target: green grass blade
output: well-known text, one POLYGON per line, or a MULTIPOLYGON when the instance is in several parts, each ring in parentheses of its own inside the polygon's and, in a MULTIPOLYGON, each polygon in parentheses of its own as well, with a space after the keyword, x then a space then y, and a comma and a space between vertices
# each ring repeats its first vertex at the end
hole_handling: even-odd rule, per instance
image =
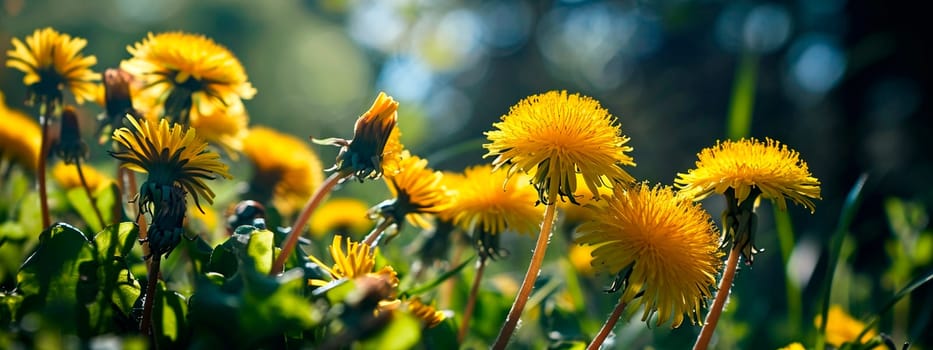
POLYGON ((821 313, 822 314, 816 349, 821 350, 825 349, 825 334, 828 318, 828 312, 830 303, 831 287, 845 235, 849 232, 849 228, 859 208, 863 193, 864 186, 868 178, 868 174, 862 174, 851 189, 843 205, 838 224, 831 240, 832 245, 829 252, 829 261, 827 265, 826 279, 824 280, 821 313))
POLYGON ((752 117, 752 113, 754 106, 757 77, 759 61, 758 56, 752 53, 746 53, 741 56, 734 81, 730 107, 729 116, 727 123, 727 135, 729 139, 737 140, 746 137, 750 136, 750 132, 752 117))
POLYGON ((880 320, 882 315, 884 315, 894 307, 896 303, 919 287, 933 279, 933 271, 929 271, 923 276, 917 279, 913 282, 896 293, 869 321, 856 339, 860 339, 871 329, 875 327, 880 320))
POLYGON ((787 211, 780 210, 777 206, 773 206, 775 225, 780 246, 782 261, 785 271, 784 278, 785 276, 786 295, 788 307, 788 319, 791 323, 791 329, 795 332, 801 331, 802 313, 801 292, 800 287, 790 280, 790 276, 787 269, 789 265, 791 253, 795 245, 795 241, 792 222, 790 216, 787 211))
POLYGON ((457 274, 475 258, 475 255, 465 260, 453 269, 449 270, 428 283, 410 289, 399 294, 403 297, 409 297, 418 295, 431 290, 436 287, 449 278, 457 274))

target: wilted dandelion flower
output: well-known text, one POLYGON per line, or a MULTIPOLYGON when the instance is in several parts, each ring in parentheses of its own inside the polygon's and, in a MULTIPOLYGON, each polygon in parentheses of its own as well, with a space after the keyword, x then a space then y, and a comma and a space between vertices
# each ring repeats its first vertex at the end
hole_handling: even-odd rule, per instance
MULTIPOLYGON (((83 186, 82 184, 75 164, 66 164, 63 162, 55 164, 52 169, 52 177, 61 188, 66 189, 78 188, 83 186)), ((88 186, 92 191, 112 183, 112 179, 102 173, 92 166, 83 163, 82 171, 88 186)))
POLYGON ((683 195, 699 200, 713 193, 724 194, 728 189, 732 188, 739 203, 743 202, 756 189, 761 192, 761 197, 770 199, 782 210, 786 210, 786 197, 814 212, 815 208, 812 199, 820 199, 820 181, 810 174, 806 162, 799 158, 799 153, 772 139, 766 139, 764 143, 756 139, 743 139, 739 141, 717 142, 716 146, 704 149, 699 153, 696 168, 679 174, 675 182, 683 195))
POLYGON ((97 99, 98 104, 104 107, 104 112, 98 116, 99 124, 99 143, 103 144, 112 135, 112 131, 123 126, 123 121, 127 114, 133 118, 137 118, 141 116, 133 104, 133 92, 131 86, 133 83, 133 77, 127 72, 121 69, 115 69, 111 68, 105 70, 103 76, 103 82, 99 88, 97 99))
MULTIPOLYGON (((840 305, 832 305, 829 310, 826 328, 826 342, 834 347, 839 348, 845 343, 862 344, 877 336, 877 332, 873 330, 869 330, 860 340, 858 337, 865 328, 865 324, 849 315, 840 305)), ((822 319, 822 315, 817 315, 814 320, 815 327, 820 327, 822 319)), ((874 348, 878 350, 887 348, 880 345, 874 348)))
POLYGON ((356 199, 348 198, 335 198, 329 200, 320 206, 310 220, 309 226, 312 233, 315 237, 320 237, 333 232, 349 235, 352 234, 359 235, 363 234, 373 225, 367 214, 369 208, 365 203, 356 199))
MULTIPOLYGON (((121 151, 111 152, 112 156, 123 162, 122 166, 131 170, 148 174, 147 184, 153 188, 179 186, 194 198, 196 206, 200 207, 200 197, 212 204, 214 194, 204 181, 221 177, 230 178, 227 165, 221 162, 219 155, 209 150, 206 143, 197 136, 194 129, 183 127, 179 124, 171 124, 164 118, 157 123, 127 118, 133 129, 123 127, 114 132, 113 139, 126 149, 121 151)), ((157 198, 149 198, 150 192, 144 188, 140 193, 140 209, 157 198)))
POLYGON ((50 27, 36 29, 33 34, 25 38, 25 43, 16 37, 12 39, 13 49, 7 51, 6 67, 15 68, 25 73, 23 83, 28 86, 27 101, 30 105, 36 102, 60 104, 62 100, 62 90, 66 88, 70 90, 79 104, 87 100, 94 100, 97 89, 94 82, 100 79, 100 75, 92 71, 91 67, 97 63, 96 56, 83 56, 80 51, 88 44, 85 39, 61 33, 50 27))
POLYGON ((226 111, 228 107, 241 103, 242 99, 250 99, 255 95, 256 91, 247 79, 247 74, 239 61, 228 49, 201 35, 178 32, 168 32, 157 34, 149 33, 145 39, 126 48, 133 57, 121 63, 121 68, 129 72, 142 82, 148 92, 157 95, 159 101, 165 104, 165 114, 186 123, 190 112, 195 109, 202 116, 214 115, 217 110, 226 111))
POLYGON ((60 132, 58 139, 54 141, 50 150, 66 163, 70 164, 85 160, 89 157, 89 147, 84 141, 81 136, 77 113, 72 106, 66 106, 62 112, 60 132))
POLYGON ((323 180, 322 165, 317 155, 308 147, 307 143, 297 138, 266 127, 252 127, 244 141, 243 146, 243 153, 254 165, 255 172, 250 183, 251 187, 250 191, 259 198, 252 198, 264 203, 270 200, 279 213, 288 217, 301 208, 323 180))
POLYGON ((400 132, 397 126, 397 116, 398 102, 383 92, 380 92, 370 109, 359 117, 355 123, 353 139, 349 140, 337 138, 314 140, 317 144, 338 146, 340 149, 334 166, 327 170, 354 176, 361 180, 366 179, 375 179, 386 173, 391 175, 399 171, 399 163, 403 147, 400 142, 400 132))
MULTIPOLYGON (((331 275, 332 280, 344 278, 353 279, 360 277, 374 277, 384 281, 393 288, 397 287, 399 281, 396 272, 392 267, 387 265, 374 272, 376 249, 368 245, 353 241, 348 237, 344 246, 344 238, 340 235, 335 235, 328 249, 335 264, 329 266, 313 256, 308 257, 331 275)), ((330 281, 311 279, 308 284, 314 286, 322 286, 330 281)))
POLYGON ((658 313, 657 326, 673 318, 672 327, 679 327, 685 316, 695 323, 699 320, 701 307, 711 295, 710 288, 716 284, 716 276, 721 266, 720 238, 709 216, 699 205, 676 196, 670 187, 656 186, 652 188, 645 184, 639 184, 627 190, 617 186, 612 197, 604 197, 609 204, 594 215, 594 220, 581 224, 578 229, 578 244, 600 245, 592 252, 594 268, 611 274, 624 273, 624 290, 620 300, 630 306, 644 306, 643 322, 654 313, 658 313))
POLYGON ((41 128, 35 120, 22 112, 12 109, 7 108, 4 102, 4 98, 2 92, 0 92, 0 127, 0 160, 6 160, 19 165, 24 169, 34 173, 37 168, 42 138, 41 128))
POLYGON ((428 167, 428 161, 404 151, 399 165, 400 169, 398 173, 393 175, 386 174, 385 180, 393 198, 379 204, 372 209, 372 213, 399 225, 405 218, 414 225, 421 228, 428 228, 432 226, 427 215, 436 214, 449 207, 451 199, 451 192, 442 184, 443 174, 428 167))
POLYGON ((594 99, 576 94, 569 94, 565 91, 553 91, 528 97, 512 107, 494 126, 497 130, 484 132, 492 143, 483 145, 488 151, 485 157, 496 156, 492 164, 497 168, 507 167, 510 176, 518 172, 532 173, 532 183, 538 191, 539 200, 546 204, 554 203, 556 195, 576 203, 574 196, 578 183, 576 174, 581 173, 583 182, 595 198, 599 196, 598 188, 606 185, 605 178, 612 182, 629 183, 635 181, 621 166, 626 165, 635 166, 633 159, 627 153, 633 149, 625 145, 630 139, 621 133, 616 119, 594 99))
POLYGON ((462 179, 452 188, 456 193, 447 211, 451 213, 453 222, 467 232, 473 235, 472 239, 474 246, 480 254, 498 255, 499 247, 499 235, 508 230, 523 234, 533 234, 538 230, 543 214, 543 207, 535 205, 537 194, 525 175, 519 173, 517 181, 506 182, 507 173, 503 172, 492 172, 492 165, 480 165, 466 169, 462 179))

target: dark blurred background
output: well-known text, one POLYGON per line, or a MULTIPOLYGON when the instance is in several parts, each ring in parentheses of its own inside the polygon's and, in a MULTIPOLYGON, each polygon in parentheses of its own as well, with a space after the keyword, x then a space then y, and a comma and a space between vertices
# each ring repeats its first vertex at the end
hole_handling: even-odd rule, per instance
MULTIPOLYGON (((895 258, 881 246, 894 239, 884 202, 896 197, 919 207, 924 221, 933 203, 930 106, 931 46, 922 28, 929 27, 929 15, 918 2, 857 0, 739 1, 459 1, 387 0, 383 1, 123 0, 0 0, 0 50, 10 49, 10 36, 22 37, 45 25, 89 40, 85 53, 98 56, 98 72, 128 57, 125 47, 152 32, 179 30, 205 34, 233 51, 240 58, 259 94, 246 103, 253 125, 268 125, 301 137, 349 137, 353 120, 367 108, 378 91, 385 91, 399 100, 403 142, 415 152, 431 158, 434 151, 478 139, 513 104, 531 94, 560 88, 592 96, 620 118, 624 133, 630 136, 637 167, 631 171, 636 178, 670 184, 677 174, 692 167, 698 151, 726 137, 726 121, 737 67, 743 56, 758 64, 751 136, 776 138, 800 152, 824 188, 814 216, 801 207, 790 208, 798 243, 805 316, 816 313, 827 242, 835 226, 845 195, 861 173, 869 173, 864 202, 852 228, 851 281, 841 292, 857 317, 877 310, 893 292, 880 278, 895 258)), ((740 345, 755 349, 781 340, 752 337, 776 325, 768 316, 783 304, 780 255, 768 213, 764 213, 760 245, 766 249, 752 270, 738 279, 736 295, 752 323, 740 345)), ((24 94, 20 72, 2 68, 0 83, 10 105, 17 106, 24 94)), ((461 169, 464 165, 482 162, 479 146, 473 151, 433 163, 438 169, 461 169)), ((932 310, 930 287, 916 291, 915 313, 932 310)), ((324 159, 332 159, 333 150, 316 147, 324 159)), ((930 269, 930 265, 916 267, 917 273, 930 269)))

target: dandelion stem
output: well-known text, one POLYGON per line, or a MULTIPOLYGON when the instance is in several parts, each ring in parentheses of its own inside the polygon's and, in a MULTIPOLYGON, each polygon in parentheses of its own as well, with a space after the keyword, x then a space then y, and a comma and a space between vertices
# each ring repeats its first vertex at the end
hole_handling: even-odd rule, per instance
POLYGON ((282 272, 285 262, 290 256, 297 244, 298 239, 303 231, 304 226, 308 223, 310 216, 316 208, 338 183, 348 175, 340 172, 335 172, 325 180, 308 201, 300 213, 286 239, 279 255, 276 259, 269 274, 274 275, 282 272))
POLYGON ((469 294, 467 303, 463 315, 463 319, 458 334, 458 340, 461 344, 465 339, 471 318, 474 310, 480 284, 486 266, 487 258, 486 254, 480 254, 480 258, 477 262, 473 283, 469 294))
POLYGON ((368 245, 374 248, 378 243, 382 235, 388 227, 394 223, 393 220, 388 219, 383 221, 369 233, 364 240, 364 244, 368 245))
MULTIPOLYGON (((525 306, 531 293, 540 271, 550 238, 551 230, 555 215, 556 207, 556 203, 551 203, 546 206, 543 223, 529 267, 526 273, 515 300, 506 318, 506 321, 501 330, 492 348, 496 350, 501 350, 505 348, 515 329, 525 306)), ((553 198, 553 195, 547 198, 553 198)))
POLYGON ((38 182, 38 188, 40 199, 40 204, 43 228, 48 228, 51 224, 48 202, 47 183, 46 171, 48 154, 50 146, 49 125, 49 114, 53 107, 51 103, 42 104, 40 108, 40 120, 42 131, 40 146, 40 150, 37 168, 38 182))
POLYGON ((147 288, 144 301, 143 315, 141 323, 140 330, 144 335, 151 335, 154 343, 155 343, 155 333, 152 326, 152 310, 154 302, 156 286, 158 282, 161 257, 160 255, 151 255, 149 261, 147 288))
POLYGON ((80 180, 93 209, 100 223, 101 228, 105 228, 107 225, 97 205, 96 197, 93 194, 89 186, 88 185, 81 166, 81 161, 79 157, 75 162, 76 167, 80 180))
POLYGON ((708 314, 696 343, 693 348, 695 350, 705 350, 708 346, 730 292, 741 253, 741 246, 734 245, 729 254, 723 275, 718 287, 718 291, 713 303, 710 308, 708 314))
MULTIPOLYGON (((118 168, 118 172, 127 190, 123 191, 127 196, 123 199, 128 203, 136 202, 138 193, 138 188, 135 173, 125 168, 121 164, 118 168)), ((138 230, 138 241, 141 247, 143 256, 151 256, 151 252, 148 241, 148 227, 145 220, 144 215, 140 215, 138 208, 134 211, 138 230)), ((152 262, 150 259, 147 263, 147 267, 151 267, 152 262)))
POLYGON ((627 304, 620 296, 620 299, 603 326, 589 345, 588 344, 587 350, 598 350, 603 343, 614 328, 616 324, 627 304))

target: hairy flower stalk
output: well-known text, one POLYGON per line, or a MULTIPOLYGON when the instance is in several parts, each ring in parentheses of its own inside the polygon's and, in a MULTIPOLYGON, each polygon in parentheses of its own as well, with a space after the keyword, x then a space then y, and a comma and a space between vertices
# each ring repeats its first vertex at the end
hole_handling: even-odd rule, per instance
POLYGON ((625 145, 629 139, 622 135, 616 119, 591 98, 564 92, 552 91, 524 99, 511 108, 510 112, 492 125, 497 129, 485 133, 491 142, 482 146, 489 151, 484 157, 496 156, 492 163, 494 169, 507 168, 507 180, 519 172, 531 175, 531 182, 538 193, 538 202, 546 205, 543 221, 532 258, 518 293, 493 348, 504 349, 515 330, 540 269, 548 244, 559 198, 576 204, 577 174, 581 175, 584 183, 594 197, 598 196, 598 188, 604 186, 624 186, 634 180, 621 166, 635 164, 627 153, 632 148, 625 145))

